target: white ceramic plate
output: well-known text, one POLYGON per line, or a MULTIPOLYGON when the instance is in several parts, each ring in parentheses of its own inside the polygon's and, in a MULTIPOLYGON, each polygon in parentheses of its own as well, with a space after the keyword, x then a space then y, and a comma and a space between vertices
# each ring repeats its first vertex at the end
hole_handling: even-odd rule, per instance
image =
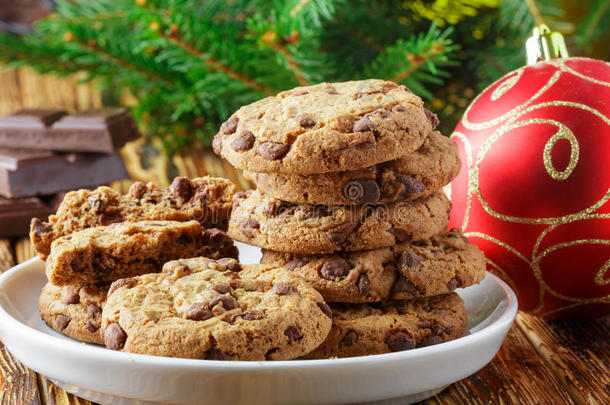
MULTIPOLYGON (((159 403, 182 404, 332 404, 377 402, 391 404, 406 404, 427 398, 452 383, 473 374, 487 364, 498 351, 517 311, 517 301, 514 293, 503 281, 488 273, 481 284, 458 291, 464 300, 469 316, 467 333, 459 339, 433 346, 402 352, 344 359, 261 362, 236 362, 164 358, 111 351, 99 346, 81 343, 58 334, 41 322, 37 304, 39 293, 46 282, 43 263, 37 259, 32 259, 0 275, 0 338, 11 353, 30 368, 48 377, 66 390, 84 398, 107 404, 142 404, 159 403)), ((241 262, 246 263, 259 262, 260 250, 240 243, 241 262)))

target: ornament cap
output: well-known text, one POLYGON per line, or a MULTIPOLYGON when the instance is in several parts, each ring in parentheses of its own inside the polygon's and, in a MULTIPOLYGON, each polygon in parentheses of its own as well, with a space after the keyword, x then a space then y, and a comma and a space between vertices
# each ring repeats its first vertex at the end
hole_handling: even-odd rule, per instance
POLYGON ((550 60, 556 58, 564 58, 569 56, 563 36, 557 32, 552 32, 546 24, 540 24, 533 29, 533 35, 527 39, 526 44, 527 64, 530 65, 534 64, 542 60, 550 60))

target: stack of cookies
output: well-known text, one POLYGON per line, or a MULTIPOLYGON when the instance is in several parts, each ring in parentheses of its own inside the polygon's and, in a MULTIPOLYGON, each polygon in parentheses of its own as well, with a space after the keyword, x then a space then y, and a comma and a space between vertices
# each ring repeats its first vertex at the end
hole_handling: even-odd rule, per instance
POLYGON ((236 260, 237 252, 232 240, 222 231, 228 224, 235 188, 228 180, 207 177, 191 180, 178 176, 168 189, 160 189, 151 184, 134 183, 126 196, 106 187, 68 192, 56 214, 49 217, 48 221, 32 220, 31 239, 41 258, 46 259, 46 272, 49 282, 42 290, 39 307, 42 318, 50 327, 77 340, 105 345, 109 349, 150 355, 215 360, 285 360, 304 356, 319 346, 329 334, 331 327, 331 312, 320 293, 299 276, 278 266, 242 265, 236 260))
POLYGON ((236 194, 228 232, 232 238, 264 248, 262 263, 288 269, 305 279, 332 305, 333 321, 329 337, 308 357, 319 358, 354 356, 404 350, 438 343, 459 337, 466 328, 467 316, 462 300, 453 290, 477 283, 484 277, 484 255, 457 230, 446 232, 451 205, 441 188, 457 176, 460 166, 456 145, 434 129, 438 123, 436 116, 424 108, 422 100, 404 86, 379 80, 366 80, 296 88, 242 107, 222 126, 213 143, 214 151, 243 171, 257 186, 257 190, 236 194))
POLYGON ((232 240, 222 231, 227 228, 235 186, 227 180, 208 177, 191 180, 178 176, 166 190, 152 184, 134 183, 127 194, 123 195, 108 187, 99 187, 93 190, 83 189, 67 193, 55 214, 45 221, 35 218, 31 222, 30 239, 40 258, 45 260, 46 273, 49 283, 43 288, 39 302, 40 315, 48 325, 58 331, 81 341, 108 345, 114 348, 127 336, 116 326, 102 334, 102 312, 108 295, 130 284, 130 277, 159 272, 165 263, 175 259, 204 256, 226 264, 228 258, 237 258, 237 251, 232 240))

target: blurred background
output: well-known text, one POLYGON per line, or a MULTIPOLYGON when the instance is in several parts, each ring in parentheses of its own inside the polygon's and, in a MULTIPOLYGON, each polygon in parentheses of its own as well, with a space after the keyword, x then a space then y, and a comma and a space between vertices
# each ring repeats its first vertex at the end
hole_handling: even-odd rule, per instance
POLYGON ((0 115, 25 107, 61 107, 72 110, 119 105, 129 107, 146 138, 123 149, 123 155, 133 179, 152 180, 164 186, 176 174, 195 176, 205 174, 222 175, 247 188, 247 181, 209 151, 210 142, 219 125, 239 106, 292 87, 320 82, 376 77, 405 84, 425 100, 428 108, 439 115, 441 132, 449 136, 469 102, 490 83, 525 63, 524 43, 535 24, 543 23, 564 34, 570 55, 610 60, 610 0, 535 0, 393 1, 345 0, 230 1, 171 0, 0 0, 0 115))

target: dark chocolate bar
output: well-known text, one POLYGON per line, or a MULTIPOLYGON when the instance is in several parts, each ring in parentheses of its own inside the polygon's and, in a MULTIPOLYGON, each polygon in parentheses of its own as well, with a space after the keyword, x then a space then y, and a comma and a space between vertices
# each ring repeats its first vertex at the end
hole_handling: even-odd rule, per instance
POLYGON ((104 109, 83 111, 68 115, 62 110, 29 109, 19 111, 10 115, 0 118, 0 147, 58 151, 111 153, 121 148, 124 144, 141 136, 131 114, 121 108, 108 108, 104 109))
POLYGON ((20 236, 26 236, 29 232, 31 219, 35 217, 45 218, 54 213, 63 198, 63 194, 55 196, 44 198, 5 199, 0 197, 0 238, 20 236))
POLYGON ((127 171, 119 154, 64 154, 42 151, 0 148, 0 196, 11 198, 18 198, 52 194, 73 189, 93 187, 109 183, 113 181, 128 178, 127 171))

